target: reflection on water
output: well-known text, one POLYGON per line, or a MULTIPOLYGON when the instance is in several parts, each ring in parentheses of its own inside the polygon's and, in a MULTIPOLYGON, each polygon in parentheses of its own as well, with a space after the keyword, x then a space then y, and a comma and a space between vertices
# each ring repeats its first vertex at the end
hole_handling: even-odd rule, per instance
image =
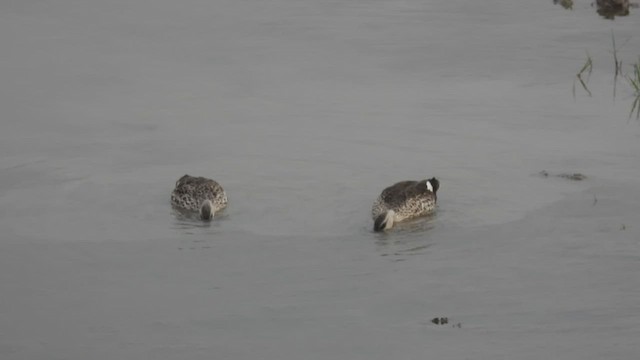
POLYGON ((391 230, 386 232, 376 233, 376 245, 378 250, 382 256, 391 256, 398 257, 394 261, 403 261, 403 256, 423 254, 435 243, 429 233, 434 227, 433 220, 436 214, 406 222, 399 223, 391 230))
POLYGON ((198 213, 174 207, 173 206, 171 212, 174 219, 172 228, 180 230, 188 230, 200 228, 210 228, 217 225, 217 221, 227 216, 223 215, 217 215, 213 220, 209 221, 204 221, 200 218, 198 213))
POLYGON ((215 238, 213 235, 218 232, 220 225, 220 220, 224 220, 227 216, 223 214, 218 215, 212 221, 203 221, 197 213, 174 207, 172 207, 172 215, 174 219, 171 228, 181 234, 177 237, 178 245, 177 250, 203 250, 212 248, 212 242, 215 238))

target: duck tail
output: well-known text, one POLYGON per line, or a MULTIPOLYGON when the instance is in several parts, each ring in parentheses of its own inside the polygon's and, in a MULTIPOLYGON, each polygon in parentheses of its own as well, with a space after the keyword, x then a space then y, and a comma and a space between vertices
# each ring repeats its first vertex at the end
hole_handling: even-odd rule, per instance
POLYGON ((214 215, 214 210, 212 201, 207 199, 202 202, 200 210, 200 215, 201 219, 205 220, 209 220, 213 219, 214 215))
POLYGON ((389 229, 393 227, 395 212, 392 210, 387 210, 386 212, 379 215, 374 221, 374 231, 377 232, 383 231, 389 229))

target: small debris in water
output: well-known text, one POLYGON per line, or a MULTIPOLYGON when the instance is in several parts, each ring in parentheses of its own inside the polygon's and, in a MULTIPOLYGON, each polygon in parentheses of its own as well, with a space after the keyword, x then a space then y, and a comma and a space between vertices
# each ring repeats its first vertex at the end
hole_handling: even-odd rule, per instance
POLYGON ((553 0, 553 3, 556 4, 560 4, 563 8, 571 10, 573 7, 573 0, 553 0))
POLYGON ((431 322, 437 325, 441 325, 448 324, 448 317, 436 317, 432 319, 431 322))
MULTIPOLYGON (((587 178, 584 174, 578 173, 559 173, 561 174, 553 175, 554 176, 574 181, 581 181, 586 179, 587 178)), ((548 177, 551 175, 545 170, 541 170, 538 174, 543 177, 548 177)))
POLYGON ((570 180, 576 181, 580 181, 586 179, 586 176, 580 173, 575 173, 571 174, 559 174, 558 177, 561 177, 570 180))

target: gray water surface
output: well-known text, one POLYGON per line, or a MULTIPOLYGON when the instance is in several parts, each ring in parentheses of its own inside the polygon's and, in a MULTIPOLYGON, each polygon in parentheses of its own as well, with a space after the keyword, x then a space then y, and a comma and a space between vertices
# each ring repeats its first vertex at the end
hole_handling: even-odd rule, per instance
POLYGON ((638 9, 613 21, 602 18, 588 2, 575 3, 571 11, 547 1, 313 1, 62 1, 4 1, 0 10, 0 359, 632 359, 640 354, 640 221, 640 125, 628 116, 634 95, 622 78, 614 85, 611 34, 614 30, 625 73, 640 54, 638 9), (371 232, 370 205, 382 189, 396 181, 433 177, 442 180, 437 215, 378 235, 371 232), (185 173, 216 178, 229 193, 229 208, 210 224, 184 217, 170 209, 169 195, 176 180, 185 173), (589 53, 595 65, 588 83, 591 97, 578 85, 573 97, 574 79, 589 53), (584 181, 571 181, 553 175, 578 172, 588 176, 584 181), (431 323, 433 317, 449 317, 446 326, 431 323))

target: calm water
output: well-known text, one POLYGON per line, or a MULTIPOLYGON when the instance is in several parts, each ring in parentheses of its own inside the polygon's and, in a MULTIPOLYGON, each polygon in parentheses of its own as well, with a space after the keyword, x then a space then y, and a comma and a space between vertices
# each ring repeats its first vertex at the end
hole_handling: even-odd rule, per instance
POLYGON ((611 31, 615 33, 625 73, 640 54, 640 9, 612 21, 601 18, 586 1, 566 10, 550 1, 359 1, 68 1, 4 1, 0 11, 0 359, 636 359, 640 334, 640 226, 640 122, 627 119, 633 99, 629 86, 620 79, 614 89, 611 31), (395 181, 431 177, 441 178, 438 215, 384 234, 371 233, 370 205, 382 189, 395 181), (169 194, 176 180, 185 173, 216 178, 229 193, 230 207, 211 224, 181 217, 169 207, 169 194), (573 80, 588 56, 595 61, 588 94, 579 87, 572 96, 573 80), (575 183, 552 175, 569 172, 586 174, 588 179, 575 183), (449 317, 448 325, 433 325, 433 317, 449 317))

